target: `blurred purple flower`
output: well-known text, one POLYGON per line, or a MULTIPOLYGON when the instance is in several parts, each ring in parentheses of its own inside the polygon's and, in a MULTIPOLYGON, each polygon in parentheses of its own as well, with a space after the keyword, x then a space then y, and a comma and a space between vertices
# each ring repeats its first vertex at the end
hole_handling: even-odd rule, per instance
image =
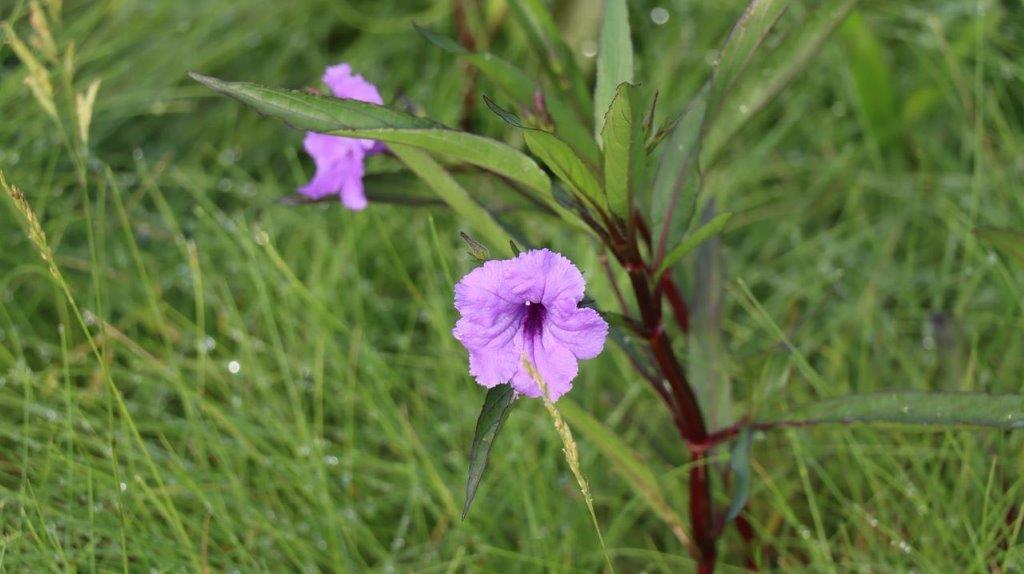
POLYGON ((526 251, 513 259, 488 261, 465 276, 455 287, 455 305, 461 316, 452 333, 468 349, 470 372, 479 384, 489 388, 509 381, 517 392, 530 397, 541 397, 541 390, 522 364, 524 354, 547 384, 550 399, 554 401, 572 388, 572 381, 578 373, 578 360, 596 357, 602 351, 609 326, 594 309, 577 307, 584 295, 585 281, 579 270, 566 257, 546 249, 526 251))
MULTIPOLYGON (((315 200, 331 195, 339 195, 344 206, 352 210, 362 210, 368 205, 363 188, 364 160, 366 156, 383 151, 383 146, 373 140, 348 138, 311 132, 307 132, 304 142, 304 148, 313 159, 317 168, 311 181, 296 191, 315 200)), ((344 63, 326 68, 323 80, 336 98, 351 99, 382 105, 383 101, 376 87, 357 74, 353 74, 350 65, 344 63)))

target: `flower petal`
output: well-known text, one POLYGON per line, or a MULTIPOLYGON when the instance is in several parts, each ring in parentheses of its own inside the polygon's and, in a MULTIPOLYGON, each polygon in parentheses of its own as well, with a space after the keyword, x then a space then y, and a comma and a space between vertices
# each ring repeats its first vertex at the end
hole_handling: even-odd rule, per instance
POLYGON ((354 161, 348 164, 342 177, 340 193, 341 200, 344 206, 349 209, 355 211, 360 211, 366 208, 368 203, 364 192, 363 181, 364 167, 361 158, 357 161, 354 161))
POLYGON ((583 297, 585 286, 584 278, 577 268, 565 257, 546 249, 526 251, 510 261, 508 279, 512 291, 522 300, 543 303, 548 309, 561 308, 574 308, 583 297))
POLYGON ((545 331, 563 344, 579 359, 590 359, 599 355, 603 348, 610 327, 595 309, 583 307, 566 312, 558 309, 548 314, 544 327, 545 331))
MULTIPOLYGON (((572 381, 578 373, 578 361, 569 348, 550 334, 544 333, 543 335, 526 338, 523 342, 523 351, 547 386, 549 399, 555 401, 572 388, 572 381)), ((522 394, 534 398, 542 396, 540 386, 527 369, 521 363, 520 357, 520 364, 512 380, 513 387, 522 394)))
POLYGON ((343 63, 338 65, 326 68, 323 78, 324 83, 329 87, 333 95, 338 98, 358 100, 382 106, 383 101, 376 87, 359 74, 353 74, 350 64, 343 63))
POLYGON ((523 318, 522 306, 511 300, 504 277, 507 261, 490 261, 466 275, 455 287, 455 305, 462 316, 453 330, 453 336, 466 347, 470 354, 470 372, 482 386, 490 387, 508 381, 516 370, 519 353, 516 349, 515 341, 522 328, 523 318))

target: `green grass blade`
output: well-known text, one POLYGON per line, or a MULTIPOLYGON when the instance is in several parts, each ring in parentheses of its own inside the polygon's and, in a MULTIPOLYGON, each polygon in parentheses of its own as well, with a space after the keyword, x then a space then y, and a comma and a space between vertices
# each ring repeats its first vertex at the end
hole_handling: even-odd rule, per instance
POLYGON ((885 58, 885 50, 874 32, 858 10, 850 14, 840 29, 840 36, 849 54, 848 60, 859 114, 864 130, 877 149, 881 157, 892 158, 899 157, 893 146, 900 131, 900 115, 892 75, 885 58))
POLYGON ((478 419, 470 452, 465 501, 462 510, 462 518, 465 519, 478 488, 485 470, 493 443, 509 414, 515 398, 515 393, 511 385, 501 384, 488 390, 478 419))
POLYGON ((605 0, 601 28, 594 97, 595 131, 596 137, 602 137, 605 119, 620 84, 633 82, 634 69, 633 53, 628 16, 628 11, 625 0, 605 0))
POLYGON ((709 221, 698 228, 686 237, 667 254, 654 275, 659 277, 674 264, 709 239, 721 232, 732 216, 732 212, 725 212, 716 215, 709 221))
POLYGON ((635 493, 666 523, 680 542, 689 549, 691 545, 683 520, 670 505, 662 492, 655 472, 636 455, 618 436, 614 431, 592 416, 570 399, 561 398, 558 407, 563 416, 612 463, 612 467, 621 473, 635 493))
POLYGON ((754 117, 768 106, 807 66, 819 52, 822 46, 859 0, 828 0, 813 11, 792 35, 786 38, 780 47, 774 50, 767 61, 759 66, 762 73, 739 82, 733 92, 727 96, 705 139, 702 154, 702 167, 707 168, 715 163, 730 140, 754 117))
POLYGON ((193 73, 192 78, 218 92, 236 99, 267 115, 274 117, 297 129, 353 137, 373 139, 391 144, 406 144, 472 164, 512 179, 543 195, 549 194, 550 183, 545 173, 529 157, 504 143, 488 138, 450 129, 432 121, 386 107, 353 100, 318 96, 298 91, 270 88, 244 82, 229 82, 193 73))
POLYGON ((992 228, 975 229, 974 234, 984 242, 989 244, 1020 263, 1024 265, 1024 233, 1015 230, 992 228))

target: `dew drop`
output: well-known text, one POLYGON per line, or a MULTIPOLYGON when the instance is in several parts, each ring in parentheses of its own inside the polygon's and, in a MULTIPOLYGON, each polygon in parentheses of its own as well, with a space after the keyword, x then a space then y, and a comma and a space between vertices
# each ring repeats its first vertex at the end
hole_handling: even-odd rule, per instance
POLYGON ((670 15, 667 9, 663 7, 659 6, 654 8, 650 12, 650 17, 653 23, 659 26, 663 25, 668 22, 670 15))

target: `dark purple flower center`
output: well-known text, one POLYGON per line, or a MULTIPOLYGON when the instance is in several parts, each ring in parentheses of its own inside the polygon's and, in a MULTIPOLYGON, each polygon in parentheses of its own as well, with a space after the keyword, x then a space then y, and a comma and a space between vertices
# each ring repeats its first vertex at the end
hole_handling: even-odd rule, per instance
POLYGON ((542 332, 543 323, 547 313, 545 306, 541 303, 537 302, 527 301, 525 305, 526 309, 525 317, 523 326, 524 332, 527 336, 533 336, 538 335, 542 332))

